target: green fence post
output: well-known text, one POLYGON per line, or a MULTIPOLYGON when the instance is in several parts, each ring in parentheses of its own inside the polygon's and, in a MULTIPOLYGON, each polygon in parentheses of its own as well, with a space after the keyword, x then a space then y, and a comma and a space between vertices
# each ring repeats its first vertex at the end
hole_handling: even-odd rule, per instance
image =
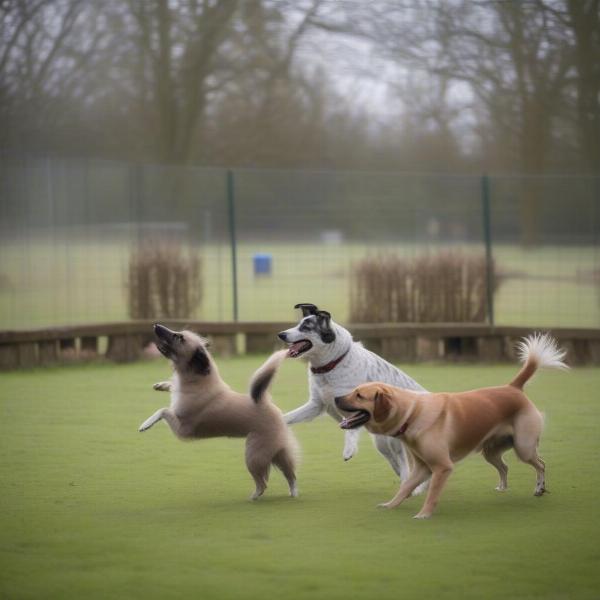
POLYGON ((232 267, 232 280, 233 320, 237 323, 239 314, 238 309, 238 293, 237 270, 237 248, 236 235, 235 212, 235 200, 234 175, 232 170, 227 170, 226 175, 226 182, 228 205, 230 240, 232 267))
POLYGON ((129 187, 128 191, 129 197, 129 211, 131 227, 135 227, 135 235, 131 237, 135 238, 136 250, 139 250, 141 242, 143 241, 142 234, 142 198, 143 193, 142 189, 143 185, 143 168, 141 164, 133 163, 129 165, 129 187))
POLYGON ((486 264, 486 297, 487 315, 488 323, 493 327, 495 322, 494 309, 494 274, 492 250, 491 229, 490 193, 489 186, 489 178, 485 173, 481 179, 481 196, 482 206, 483 232, 485 248, 486 264))

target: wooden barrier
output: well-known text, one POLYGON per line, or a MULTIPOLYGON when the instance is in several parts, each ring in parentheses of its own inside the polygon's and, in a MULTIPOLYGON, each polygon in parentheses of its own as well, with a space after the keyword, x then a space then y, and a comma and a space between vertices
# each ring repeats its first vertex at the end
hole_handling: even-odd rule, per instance
MULTIPOLYGON (((503 327, 491 327, 484 324, 408 324, 391 323, 347 325, 355 339, 363 342, 366 347, 390 360, 402 362, 445 360, 475 360, 487 362, 515 361, 514 347, 517 340, 534 331, 545 331, 547 328, 503 327)), ((128 362, 142 358, 145 349, 153 340, 152 321, 132 321, 16 331, 0 331, 0 370, 5 370, 55 364, 102 357, 99 340, 104 337, 108 340, 104 356, 116 362, 128 362)), ((248 352, 266 353, 281 346, 276 333, 293 325, 288 322, 209 322, 169 320, 164 324, 177 330, 186 327, 210 338, 213 353, 218 356, 229 356, 235 354, 241 345, 248 352), (241 335, 245 343, 237 344, 241 335)), ((552 328, 551 332, 567 351, 567 362, 572 365, 591 364, 600 365, 600 329, 552 328)))

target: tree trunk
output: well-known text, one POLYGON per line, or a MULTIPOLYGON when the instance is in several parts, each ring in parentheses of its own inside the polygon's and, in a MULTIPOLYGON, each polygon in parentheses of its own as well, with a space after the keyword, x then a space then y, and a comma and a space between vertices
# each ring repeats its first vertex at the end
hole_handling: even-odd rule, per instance
POLYGON ((585 160, 593 174, 600 174, 600 64, 599 60, 600 52, 600 0, 567 0, 567 4, 575 41, 575 63, 578 71, 577 84, 577 116, 580 141, 585 160))

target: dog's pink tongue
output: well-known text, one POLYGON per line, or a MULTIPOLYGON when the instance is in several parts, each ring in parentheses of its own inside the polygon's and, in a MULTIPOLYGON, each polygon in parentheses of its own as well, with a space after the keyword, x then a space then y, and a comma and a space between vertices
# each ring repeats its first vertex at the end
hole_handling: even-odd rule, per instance
POLYGON ((296 357, 299 353, 305 342, 301 341, 293 344, 289 347, 288 354, 291 357, 296 357))

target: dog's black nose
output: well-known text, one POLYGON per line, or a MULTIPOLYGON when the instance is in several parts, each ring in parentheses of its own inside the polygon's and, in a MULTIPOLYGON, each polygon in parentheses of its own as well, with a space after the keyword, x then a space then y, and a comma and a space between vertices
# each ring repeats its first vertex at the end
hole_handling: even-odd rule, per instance
POLYGON ((338 405, 343 401, 343 397, 335 397, 334 400, 336 406, 340 406, 338 405))
POLYGON ((285 332, 280 332, 278 335, 278 336, 282 341, 286 341, 287 339, 287 333, 285 332))
POLYGON ((154 324, 154 331, 157 337, 165 339, 169 339, 172 335, 174 333, 166 327, 158 323, 154 324))

